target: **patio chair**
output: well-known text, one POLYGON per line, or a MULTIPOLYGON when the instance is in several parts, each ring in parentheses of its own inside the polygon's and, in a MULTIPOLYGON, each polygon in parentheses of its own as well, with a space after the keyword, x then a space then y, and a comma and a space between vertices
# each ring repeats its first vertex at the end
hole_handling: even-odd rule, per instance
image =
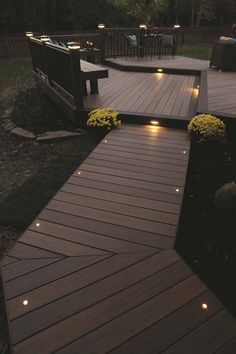
POLYGON ((175 36, 173 35, 168 35, 164 34, 162 37, 161 48, 162 52, 164 55, 171 54, 173 56, 175 55, 176 41, 175 36))
POLYGON ((127 35, 125 36, 127 44, 126 51, 126 59, 127 59, 129 55, 130 59, 131 57, 137 55, 139 61, 140 56, 140 52, 142 48, 138 43, 138 40, 136 35, 127 35))
POLYGON ((161 58, 162 39, 162 35, 160 34, 156 34, 152 33, 146 35, 146 39, 145 43, 144 50, 146 57, 149 56, 150 56, 151 60, 154 55, 158 55, 159 59, 161 58))

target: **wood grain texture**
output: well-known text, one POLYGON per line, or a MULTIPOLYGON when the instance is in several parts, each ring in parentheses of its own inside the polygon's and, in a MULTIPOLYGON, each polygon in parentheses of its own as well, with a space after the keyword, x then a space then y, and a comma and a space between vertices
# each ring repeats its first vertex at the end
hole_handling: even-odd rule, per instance
POLYGON ((177 116, 187 118, 188 114, 188 110, 191 100, 194 80, 194 76, 175 75, 155 73, 143 73, 121 72, 115 69, 109 68, 109 77, 105 80, 99 80, 99 95, 93 96, 91 95, 84 97, 84 105, 86 109, 93 109, 104 106, 110 106, 119 111, 124 111, 129 112, 132 114, 148 114, 177 116), (179 109, 177 111, 174 109, 177 98, 180 105, 179 109))
MULTIPOLYGON (((107 136, 88 157, 61 188, 24 233, 5 259, 2 274, 11 338, 12 354, 104 354, 108 352, 117 353, 183 353, 195 352, 207 353, 235 348, 235 337, 236 321, 186 264, 173 248, 180 213, 188 161, 190 140, 187 133, 179 130, 163 128, 151 129, 147 126, 127 125, 111 132, 107 136), (208 311, 201 309, 203 301, 208 304, 208 311), (27 299, 27 305, 22 304, 27 299)), ((173 90, 180 87, 178 82, 173 90)), ((140 96, 137 90, 137 101, 140 96)))

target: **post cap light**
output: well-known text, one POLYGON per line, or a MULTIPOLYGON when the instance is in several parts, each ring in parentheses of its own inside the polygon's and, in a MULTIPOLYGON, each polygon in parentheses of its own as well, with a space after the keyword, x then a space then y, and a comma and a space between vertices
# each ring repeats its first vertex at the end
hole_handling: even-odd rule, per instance
POLYGON ((33 35, 33 32, 25 32, 26 37, 33 37, 34 33, 33 35))
POLYGON ((40 35, 40 40, 43 42, 45 42, 49 41, 49 37, 46 35, 42 35, 41 37, 40 35))
POLYGON ((145 24, 140 24, 139 27, 141 29, 145 29, 146 31, 147 27, 145 24))
POLYGON ((69 49, 72 50, 79 50, 80 48, 80 44, 77 42, 68 42, 67 44, 69 49))
POLYGON ((101 23, 99 24, 98 25, 99 30, 100 29, 104 29, 105 28, 105 24, 101 23))
POLYGON ((181 26, 179 24, 175 24, 174 27, 175 29, 179 29, 181 26))

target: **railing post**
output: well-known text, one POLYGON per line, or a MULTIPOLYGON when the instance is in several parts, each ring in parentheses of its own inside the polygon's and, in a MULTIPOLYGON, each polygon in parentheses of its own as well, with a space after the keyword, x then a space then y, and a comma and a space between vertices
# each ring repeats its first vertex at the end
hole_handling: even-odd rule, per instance
POLYGON ((33 57, 31 47, 31 37, 32 39, 34 35, 33 32, 29 31, 31 32, 27 32, 25 33, 27 41, 28 47, 29 52, 33 68, 34 72, 35 70, 35 69, 33 57))
POLYGON ((178 46, 179 34, 180 26, 179 24, 175 24, 174 26, 175 34, 175 43, 174 54, 177 54, 178 46))
POLYGON ((98 24, 98 28, 100 36, 100 60, 103 65, 105 63, 106 51, 106 34, 105 25, 101 23, 102 24, 98 24))
POLYGON ((47 49, 46 44, 49 40, 49 37, 45 35, 44 35, 40 37, 42 43, 43 51, 43 56, 45 72, 46 75, 49 83, 51 85, 50 73, 48 60, 47 53, 47 49))
POLYGON ((69 42, 68 45, 70 57, 70 73, 72 82, 74 99, 77 109, 84 109, 83 98, 82 77, 80 59, 80 47, 79 43, 75 42, 69 42))
POLYGON ((139 55, 142 59, 144 56, 144 50, 145 34, 147 27, 145 24, 140 24, 139 29, 139 41, 138 39, 139 45, 139 55))

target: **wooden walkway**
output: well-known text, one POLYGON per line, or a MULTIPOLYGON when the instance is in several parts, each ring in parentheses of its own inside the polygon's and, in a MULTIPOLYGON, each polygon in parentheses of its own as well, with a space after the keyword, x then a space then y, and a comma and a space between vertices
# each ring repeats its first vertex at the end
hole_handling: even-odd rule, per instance
POLYGON ((59 191, 21 237, 4 261, 2 272, 13 354, 57 354, 152 353, 185 354, 236 353, 236 321, 191 270, 173 248, 176 234, 184 189, 190 143, 186 132, 162 127, 127 125, 109 133, 59 191))
POLYGON ((127 72, 109 68, 109 78, 103 80, 99 80, 99 95, 89 95, 83 99, 85 108, 89 110, 104 106, 109 106, 117 110, 121 113, 135 114, 139 115, 156 116, 161 115, 189 119, 192 111, 191 103, 196 104, 196 93, 194 89, 194 84, 196 79, 194 76, 180 75, 174 75, 158 73, 149 73, 127 72))
POLYGON ((113 62, 119 63, 123 65, 133 65, 150 66, 154 66, 162 68, 176 68, 180 69, 201 70, 207 70, 208 92, 208 111, 224 116, 230 115, 236 118, 236 72, 219 72, 209 68, 209 61, 203 60, 184 57, 177 56, 173 59, 172 57, 164 57, 160 59, 153 58, 152 60, 143 60, 139 61, 136 59, 130 59, 126 60, 121 58, 117 59, 112 59, 113 62))

